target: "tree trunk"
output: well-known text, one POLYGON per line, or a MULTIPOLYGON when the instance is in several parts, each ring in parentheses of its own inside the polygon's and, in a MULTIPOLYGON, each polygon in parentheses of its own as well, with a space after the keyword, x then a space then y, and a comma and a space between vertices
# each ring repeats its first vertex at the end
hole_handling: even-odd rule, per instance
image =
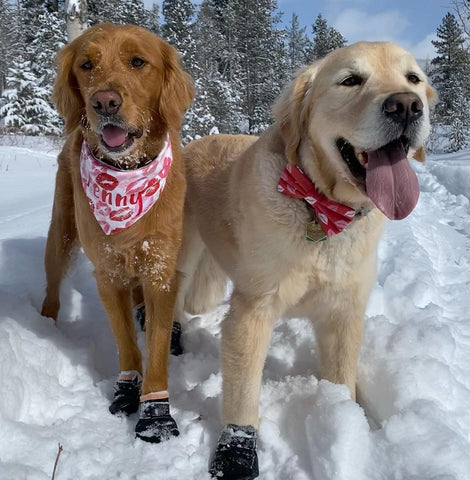
POLYGON ((72 41, 82 33, 87 27, 87 4, 86 0, 65 0, 65 10, 68 42, 72 41))

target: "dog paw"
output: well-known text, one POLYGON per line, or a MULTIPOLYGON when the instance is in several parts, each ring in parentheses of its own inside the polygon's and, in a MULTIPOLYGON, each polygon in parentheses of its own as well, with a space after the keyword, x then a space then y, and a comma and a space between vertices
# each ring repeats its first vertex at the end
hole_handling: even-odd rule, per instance
POLYGON ((250 426, 240 426, 232 424, 227 424, 223 430, 219 438, 215 454, 209 470, 209 472, 213 478, 228 480, 251 480, 256 478, 259 474, 258 461, 256 449, 257 433, 254 427, 250 426))
POLYGON ((158 443, 166 441, 175 436, 179 436, 179 431, 176 423, 170 414, 169 403, 168 399, 148 400, 141 402, 139 412, 140 418, 136 425, 135 430, 136 437, 144 441, 151 443, 158 443))
POLYGON ((131 372, 122 372, 114 387, 114 398, 112 403, 109 408, 110 413, 115 414, 123 413, 129 415, 136 412, 139 409, 142 379, 140 375, 136 370, 131 372))
POLYGON ((172 330, 171 343, 170 350, 172 355, 177 356, 183 354, 183 350, 181 342, 181 338, 182 330, 181 323, 175 321, 173 324, 172 330))

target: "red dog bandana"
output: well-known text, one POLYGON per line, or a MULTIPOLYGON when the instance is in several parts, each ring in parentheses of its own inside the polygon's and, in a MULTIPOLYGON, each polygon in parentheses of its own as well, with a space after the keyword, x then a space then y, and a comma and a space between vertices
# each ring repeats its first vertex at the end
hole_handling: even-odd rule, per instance
POLYGON ((282 173, 278 185, 278 191, 291 197, 303 199, 312 206, 315 214, 315 218, 326 236, 330 237, 340 232, 345 228, 353 221, 356 214, 355 210, 347 206, 330 200, 318 191, 311 181, 297 165, 288 164, 282 173))
POLYGON ((105 164, 94 157, 86 141, 82 143, 80 169, 83 187, 91 208, 97 221, 106 235, 117 233, 129 227, 139 220, 157 201, 164 187, 172 162, 172 152, 170 140, 167 135, 163 149, 157 157, 149 164, 138 169, 125 171, 117 169, 105 164))

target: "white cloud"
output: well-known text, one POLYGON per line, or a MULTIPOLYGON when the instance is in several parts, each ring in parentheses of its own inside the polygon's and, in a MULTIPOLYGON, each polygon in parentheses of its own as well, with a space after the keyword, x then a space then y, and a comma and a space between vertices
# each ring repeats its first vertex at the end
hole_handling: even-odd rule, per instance
POLYGON ((334 23, 334 27, 340 31, 350 43, 362 40, 379 41, 396 41, 410 24, 409 20, 400 12, 396 10, 387 11, 373 14, 370 14, 358 9, 346 9, 339 15, 334 23))
POLYGON ((434 58, 436 55, 435 49, 430 40, 438 39, 435 33, 433 33, 428 35, 422 40, 416 44, 407 47, 413 54, 416 58, 424 60, 434 58))
POLYGON ((348 9, 341 12, 334 23, 334 27, 351 43, 362 40, 375 41, 391 41, 400 45, 410 51, 416 58, 425 60, 435 57, 435 52, 431 40, 437 38, 435 34, 431 33, 417 43, 413 43, 406 39, 406 31, 411 25, 410 21, 398 10, 391 10, 378 13, 370 14, 358 9, 348 9))

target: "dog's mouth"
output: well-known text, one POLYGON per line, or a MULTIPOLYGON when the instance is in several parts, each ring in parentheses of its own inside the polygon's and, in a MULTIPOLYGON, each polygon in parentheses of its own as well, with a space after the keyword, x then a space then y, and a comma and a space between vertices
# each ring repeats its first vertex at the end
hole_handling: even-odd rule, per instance
POLYGON ((375 150, 358 150, 344 138, 338 138, 335 143, 350 172, 359 183, 364 185, 367 195, 378 208, 390 219, 401 219, 409 215, 416 205, 419 195, 419 186, 417 178, 409 163, 407 156, 410 144, 409 139, 404 135, 375 150))
POLYGON ((109 124, 103 127, 101 131, 100 140, 102 145, 107 152, 116 154, 121 153, 129 149, 133 144, 135 140, 143 135, 143 129, 139 128, 132 130, 119 125, 109 124))

